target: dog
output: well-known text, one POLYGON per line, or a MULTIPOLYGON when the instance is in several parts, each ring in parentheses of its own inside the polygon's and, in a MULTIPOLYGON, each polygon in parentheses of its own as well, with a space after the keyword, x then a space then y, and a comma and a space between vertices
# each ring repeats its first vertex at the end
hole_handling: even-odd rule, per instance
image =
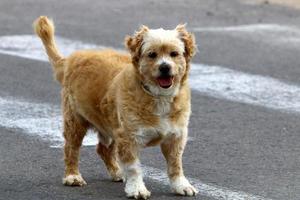
POLYGON ((159 145, 167 163, 167 169, 171 188, 174 193, 185 196, 195 196, 198 192, 184 176, 182 165, 182 156, 187 140, 189 119, 191 111, 191 98, 188 77, 191 60, 196 50, 194 35, 186 30, 185 25, 181 24, 172 30, 153 29, 143 26, 131 36, 125 37, 125 45, 130 53, 123 53, 108 49, 99 51, 95 50, 86 50, 76 51, 68 57, 62 56, 55 43, 54 28, 53 22, 45 16, 40 16, 33 24, 35 33, 40 37, 53 68, 55 79, 62 85, 63 133, 65 140, 64 150, 65 172, 62 183, 69 186, 82 186, 87 184, 78 170, 79 151, 84 137, 88 129, 93 129, 99 134, 99 142, 97 146, 97 152, 103 160, 113 181, 125 181, 125 192, 128 198, 143 199, 148 199, 151 194, 147 189, 143 181, 139 157, 140 148, 159 145))

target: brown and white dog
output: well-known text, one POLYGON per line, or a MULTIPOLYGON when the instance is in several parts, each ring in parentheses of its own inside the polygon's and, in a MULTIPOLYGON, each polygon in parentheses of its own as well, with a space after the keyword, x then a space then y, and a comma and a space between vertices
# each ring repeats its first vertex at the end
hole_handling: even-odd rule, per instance
POLYGON ((190 66, 190 61, 196 51, 194 36, 186 30, 184 25, 178 25, 174 30, 152 29, 143 26, 133 36, 125 38, 125 44, 131 55, 110 50, 97 51, 91 50, 77 51, 65 59, 59 52, 54 41, 54 25, 47 17, 41 16, 34 23, 35 32, 41 38, 54 70, 55 77, 62 87, 62 102, 64 125, 63 133, 65 140, 65 174, 62 183, 72 186, 81 186, 86 184, 80 173, 78 168, 79 152, 82 141, 88 129, 93 128, 98 132, 100 140, 96 150, 105 163, 109 173, 114 181, 126 180, 125 190, 127 197, 146 199, 150 197, 150 193, 146 188, 143 181, 139 158, 139 150, 144 147, 160 145, 163 154, 166 159, 171 188, 177 194, 188 196, 195 196, 197 191, 184 176, 182 165, 182 156, 187 138, 190 113, 190 90, 187 79, 190 66))

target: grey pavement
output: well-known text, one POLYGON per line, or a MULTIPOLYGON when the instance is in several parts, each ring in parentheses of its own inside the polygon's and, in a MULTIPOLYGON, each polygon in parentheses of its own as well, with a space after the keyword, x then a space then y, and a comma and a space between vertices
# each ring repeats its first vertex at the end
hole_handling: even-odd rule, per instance
MULTIPOLYGON (((219 186, 235 191, 240 191, 276 200, 300 200, 300 114, 284 112, 267 108, 213 98, 193 90, 192 95, 192 112, 189 133, 193 140, 189 141, 184 156, 184 167, 186 175, 200 180, 205 183, 219 186)), ((172 28, 182 22, 187 22, 189 29, 200 27, 220 27, 250 24, 278 24, 300 28, 300 10, 269 4, 249 5, 240 0, 190 0, 142 1, 138 0, 128 1, 91 1, 69 0, 61 1, 55 0, 47 1, 27 0, 21 1, 11 0, 9 1, 0 1, 0 36, 32 34, 31 22, 40 15, 48 15, 54 19, 58 35, 71 39, 123 49, 123 40, 126 34, 131 34, 142 24, 155 28, 161 27, 172 28)), ((50 144, 35 136, 30 136, 20 129, 10 129, 0 125, 0 199, 31 199, 125 199, 123 183, 111 183, 102 162, 98 157, 94 147, 82 147, 80 167, 88 186, 81 188, 63 187, 61 180, 63 173, 63 151, 59 148, 50 148, 50 144)), ((263 38, 239 37, 228 34, 209 33, 195 32, 199 50, 193 62, 222 66, 247 73, 271 77, 300 86, 300 46, 287 44, 277 45, 266 43, 263 38)), ((2 98, 11 97, 37 103, 60 104, 60 86, 53 81, 51 68, 48 63, 8 55, 0 54, 0 94, 2 98)), ((143 150, 141 158, 143 164, 165 170, 165 163, 158 147, 143 150)), ((152 199, 188 199, 171 194, 169 188, 146 177, 145 181, 152 193, 152 199)), ((200 194, 190 199, 215 199, 200 194)))

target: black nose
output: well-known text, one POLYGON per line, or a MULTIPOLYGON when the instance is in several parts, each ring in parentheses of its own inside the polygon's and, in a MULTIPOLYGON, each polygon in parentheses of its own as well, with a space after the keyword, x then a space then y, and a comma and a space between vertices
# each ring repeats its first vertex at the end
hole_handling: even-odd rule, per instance
POLYGON ((162 75, 168 75, 170 71, 170 65, 164 62, 165 63, 162 63, 159 67, 159 69, 162 75))

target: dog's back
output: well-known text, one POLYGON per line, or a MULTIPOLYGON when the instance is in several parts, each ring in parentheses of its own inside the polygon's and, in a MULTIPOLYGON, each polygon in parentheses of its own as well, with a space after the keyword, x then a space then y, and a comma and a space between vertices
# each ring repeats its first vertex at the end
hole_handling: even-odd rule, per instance
POLYGON ((88 105, 93 107, 97 105, 105 95, 112 82, 119 72, 125 67, 131 65, 131 57, 127 54, 108 49, 106 50, 80 50, 73 53, 68 57, 64 58, 59 51, 55 42, 55 28, 53 22, 44 16, 40 16, 33 24, 35 32, 41 39, 43 43, 51 64, 52 64, 56 80, 63 86, 64 94, 72 98, 77 105, 75 106, 81 107, 77 104, 88 105))
POLYGON ((84 96, 88 98, 92 98, 99 103, 100 98, 104 96, 114 79, 126 66, 131 65, 131 61, 129 56, 112 50, 97 51, 93 50, 85 50, 83 51, 78 51, 70 55, 66 60, 64 74, 64 83, 63 87, 69 88, 73 96, 84 96))
POLYGON ((75 81, 76 78, 85 79, 86 83, 82 85, 86 85, 90 82, 93 87, 97 87, 97 84, 92 83, 97 80, 102 82, 102 88, 110 82, 121 70, 125 66, 131 64, 131 59, 129 55, 120 53, 113 50, 106 50, 102 51, 92 50, 81 50, 73 53, 65 59, 59 51, 55 42, 55 28, 53 22, 45 16, 41 16, 34 22, 33 26, 36 33, 41 39, 43 43, 48 56, 49 60, 53 67, 55 77, 60 83, 65 85, 64 81, 69 83, 75 81))

